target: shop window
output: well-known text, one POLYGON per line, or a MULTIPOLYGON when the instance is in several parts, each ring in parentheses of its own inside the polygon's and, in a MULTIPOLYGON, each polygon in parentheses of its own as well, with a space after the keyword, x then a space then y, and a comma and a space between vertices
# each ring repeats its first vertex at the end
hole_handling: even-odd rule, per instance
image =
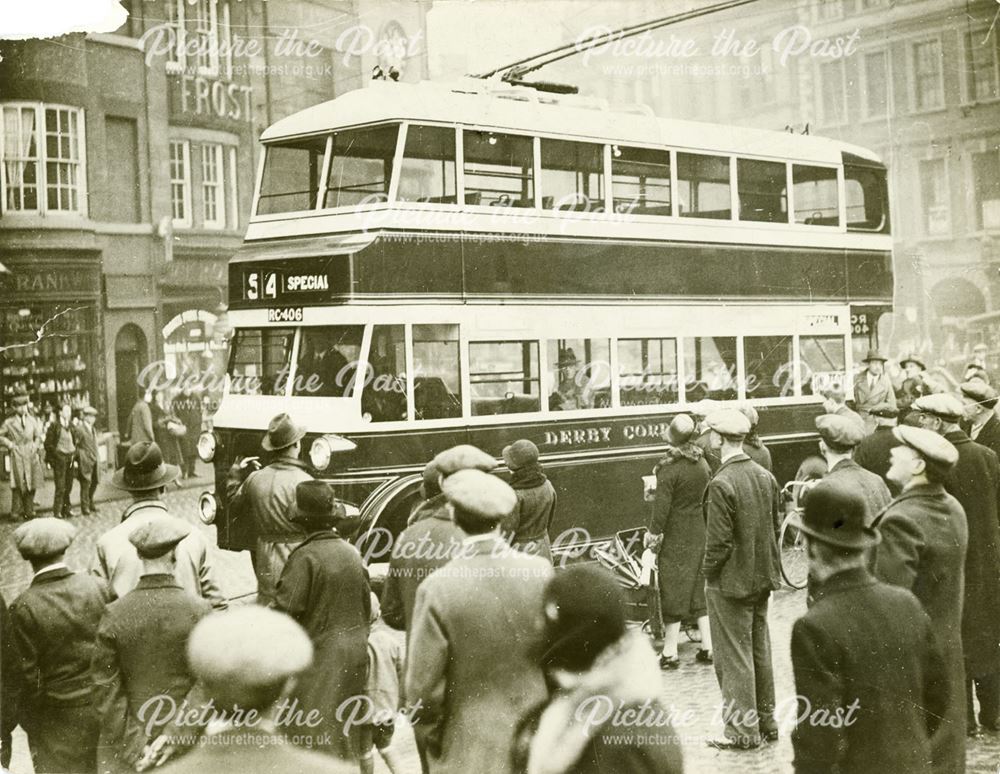
POLYGON ((397 124, 356 130, 334 132, 326 191, 324 197, 323 207, 331 208, 387 202, 398 133, 397 124))
POLYGON ((838 226, 840 222, 839 215, 838 182, 836 168, 818 167, 793 164, 793 199, 795 211, 795 222, 810 225, 838 226))
POLYGON ((596 144, 546 139, 540 140, 542 209, 604 212, 604 147, 596 144))
POLYGON ((844 170, 847 225, 848 230, 888 232, 889 228, 888 213, 888 195, 886 181, 886 175, 884 170, 859 166, 845 165, 844 170))
POLYGON ((201 145, 202 197, 202 206, 203 226, 208 229, 220 229, 225 228, 226 222, 224 180, 224 163, 223 145, 213 143, 201 145))
POLYGON ((610 406, 610 342, 605 339, 556 339, 549 341, 547 346, 548 376, 552 390, 548 399, 548 408, 552 411, 568 411, 584 409, 605 408, 610 406))
POLYGON ((642 215, 671 216, 671 169, 670 152, 666 150, 613 146, 611 163, 613 204, 615 212, 642 215))
POLYGON ((362 394, 362 413, 370 417, 372 422, 402 421, 407 419, 407 387, 405 335, 404 325, 375 325, 373 330, 362 394))
POLYGON ((233 341, 228 369, 230 394, 256 396, 285 394, 290 371, 294 328, 272 328, 258 329, 244 328, 236 330, 233 341))
POLYGON ((529 137, 482 131, 466 130, 463 135, 464 155, 465 198, 467 204, 507 207, 534 207, 533 139, 529 137))
POLYGON ((358 361, 360 354, 363 332, 363 325, 346 326, 302 327, 292 394, 313 397, 349 397, 353 395, 358 361))
POLYGON ((534 341, 470 342, 469 349, 471 401, 473 416, 536 412, 540 410, 540 389, 538 343, 534 341))
POLYGON ((619 401, 621 406, 646 405, 668 405, 678 402, 677 339, 618 339, 619 401))
POLYGON ((846 369, 845 340, 843 336, 801 336, 799 340, 800 374, 803 395, 818 395, 830 387, 835 385, 844 386, 846 369))
POLYGON ((459 325, 413 325, 414 393, 415 419, 422 420, 460 417, 462 413, 460 359, 459 325))
POLYGON ((404 153, 401 166, 399 187, 397 197, 401 201, 413 201, 425 203, 456 204, 455 130, 450 128, 410 125, 407 130, 404 153))
POLYGON ((170 141, 170 176, 172 215, 174 225, 180 227, 188 227, 192 225, 191 201, 190 153, 190 144, 186 141, 170 141))
POLYGON ((267 146, 257 211, 258 215, 311 210, 315 207, 327 137, 314 137, 306 139, 267 146))
POLYGON ((786 397, 794 394, 794 370, 793 340, 791 336, 749 336, 744 338, 744 367, 746 382, 746 399, 756 399, 786 397))
POLYGON ((684 349, 685 375, 685 400, 689 403, 704 399, 721 400, 736 400, 738 396, 737 346, 735 337, 699 337, 685 340, 684 349))
POLYGON ((34 212, 85 212, 85 190, 83 128, 83 113, 79 108, 51 106, 34 103, 29 105, 8 103, 2 105, 3 125, 3 161, 4 167, 2 201, 4 210, 34 212))
POLYGON ((728 157, 677 153, 679 200, 679 216, 686 217, 721 219, 731 219, 731 206, 730 160, 728 157))
POLYGON ((738 159, 737 170, 737 179, 740 209, 739 218, 744 221, 784 223, 788 223, 788 217, 786 164, 782 162, 742 159, 738 159))

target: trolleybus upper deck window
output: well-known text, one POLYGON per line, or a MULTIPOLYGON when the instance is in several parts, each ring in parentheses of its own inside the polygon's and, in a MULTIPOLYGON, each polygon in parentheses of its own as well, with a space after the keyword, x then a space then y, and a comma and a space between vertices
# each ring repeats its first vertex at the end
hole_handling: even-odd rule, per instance
POLYGON ((535 412, 540 411, 540 391, 538 341, 493 341, 489 342, 473 342, 469 343, 470 384, 473 416, 535 412))
POLYGON ((315 208, 322 164, 327 138, 323 136, 268 145, 265 152, 265 160, 257 210, 258 215, 311 210, 315 208))
POLYGON ((541 179, 540 184, 543 209, 600 212, 604 210, 604 146, 588 143, 544 139, 540 141, 541 157, 541 179))
POLYGON ((464 172, 465 180, 465 200, 467 204, 512 207, 534 207, 533 139, 529 137, 482 131, 466 130, 463 135, 464 172))
POLYGON ((333 142, 323 207, 328 208, 350 206, 365 203, 383 202, 387 201, 398 132, 398 125, 386 125, 352 130, 340 131, 333 133, 333 142))
POLYGON ((730 161, 729 157, 677 153, 679 200, 679 214, 683 217, 722 219, 731 219, 732 213, 730 173, 730 161))
POLYGON ((871 167, 846 165, 844 169, 847 222, 847 230, 873 231, 885 233, 889 231, 886 178, 884 170, 871 167))
POLYGON ((397 198, 401 201, 414 201, 428 203, 456 204, 456 163, 455 132, 453 128, 410 125, 407 130, 397 198))
POLYGON ((235 395, 284 395, 291 369, 291 355, 295 329, 287 328, 267 328, 263 329, 243 328, 236 330, 232 344, 229 366, 229 392, 235 395))
POLYGON ((818 167, 793 164, 793 203, 795 211, 795 222, 811 225, 840 226, 837 169, 828 167, 818 167))
POLYGON ((363 334, 363 325, 348 326, 302 327, 292 395, 317 397, 352 397, 363 334))
POLYGON ((685 340, 684 345, 685 379, 685 400, 690 403, 706 398, 716 400, 734 400, 738 399, 737 342, 736 337, 700 337, 685 340))
POLYGON ((789 336, 746 336, 744 340, 744 352, 746 387, 746 398, 752 400, 765 398, 788 397, 794 395, 794 373, 793 338, 789 336))
POLYGON ((801 336, 799 340, 800 362, 800 375, 803 395, 817 395, 836 383, 844 386, 846 365, 845 340, 843 336, 801 336))
POLYGON ((739 215, 740 220, 761 222, 788 223, 786 163, 780 162, 746 159, 740 158, 737 164, 737 182, 740 208, 739 215))
POLYGON ((668 405, 678 402, 677 339, 618 339, 618 350, 619 382, 620 388, 620 406, 644 405, 668 405))
POLYGON ((558 339, 548 341, 547 352, 549 383, 554 388, 548 399, 549 410, 558 411, 610 407, 610 342, 606 339, 558 339))
POLYGON ((611 164, 613 205, 616 212, 644 215, 671 216, 671 193, 670 152, 666 150, 613 146, 611 164))

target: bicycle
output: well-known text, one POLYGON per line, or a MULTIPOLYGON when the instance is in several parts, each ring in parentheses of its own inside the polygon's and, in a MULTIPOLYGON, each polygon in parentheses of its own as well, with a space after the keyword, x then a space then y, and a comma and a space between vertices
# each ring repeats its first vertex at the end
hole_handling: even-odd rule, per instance
POLYGON ((786 505, 786 514, 781 525, 778 538, 781 573, 786 585, 795 590, 804 589, 808 583, 808 559, 805 537, 791 521, 793 515, 801 514, 802 510, 801 500, 806 492, 816 484, 816 480, 809 481, 790 481, 782 489, 782 495, 786 505))

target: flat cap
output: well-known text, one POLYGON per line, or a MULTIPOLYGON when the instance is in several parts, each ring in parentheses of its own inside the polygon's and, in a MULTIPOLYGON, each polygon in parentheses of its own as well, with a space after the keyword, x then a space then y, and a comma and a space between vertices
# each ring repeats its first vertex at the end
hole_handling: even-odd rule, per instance
POLYGON ((827 443, 839 447, 847 447, 852 448, 858 445, 865 437, 865 429, 864 425, 849 417, 831 414, 823 414, 815 418, 815 425, 822 439, 827 443))
POLYGON ((725 408, 713 412, 706 417, 705 422, 710 429, 726 437, 742 437, 747 435, 751 429, 750 420, 739 410, 731 408, 725 408))
POLYGON ((956 422, 961 419, 964 414, 964 408, 960 401, 952 395, 944 393, 935 393, 917 398, 911 405, 912 409, 922 413, 933 415, 949 422, 956 422))
POLYGON ((143 558, 156 558, 162 556, 173 548, 191 532, 191 526, 180 518, 166 515, 158 515, 152 517, 149 521, 139 526, 130 533, 129 540, 136 549, 139 556, 143 558))
POLYGON ((903 444, 913 449, 928 461, 949 469, 958 461, 958 451, 947 439, 935 432, 921 428, 904 425, 893 428, 893 436, 903 444))
POLYGON ((998 394, 996 390, 989 385, 979 380, 974 380, 962 383, 959 389, 964 396, 990 408, 996 405, 998 398, 998 394))
POLYGON ((692 417, 703 419, 720 408, 719 402, 712 399, 705 398, 689 405, 688 412, 692 417))
POLYGON ((738 406, 738 410, 746 416, 749 421, 752 428, 757 426, 759 422, 759 414, 755 407, 747 403, 745 403, 738 406))
POLYGON ((496 459, 474 446, 465 444, 453 447, 442 452, 434 458, 433 463, 442 477, 447 477, 461 470, 472 469, 488 472, 496 467, 496 459))
POLYGON ((77 529, 67 521, 51 517, 33 519, 20 525, 14 532, 14 540, 17 548, 22 557, 27 560, 40 559, 57 555, 65 551, 73 541, 77 529))
POLYGON ((98 413, 94 407, 90 406, 87 406, 82 409, 82 414, 85 415, 96 416, 98 413))
POLYGON ((898 408, 886 402, 884 402, 876 405, 869 410, 869 413, 874 416, 882 418, 896 418, 899 414, 898 408))
POLYGON ((480 470, 467 469, 458 471, 444 479, 441 486, 446 499, 455 507, 488 521, 500 521, 512 512, 517 502, 517 497, 514 491, 507 483, 496 477, 480 470))
POLYGON ((193 674, 207 685, 214 698, 222 705, 241 702, 242 697, 260 688, 282 684, 287 679, 302 672, 312 663, 313 647, 309 638, 301 626, 286 614, 257 605, 246 605, 208 615, 195 626, 189 638, 187 648, 188 660, 193 674))

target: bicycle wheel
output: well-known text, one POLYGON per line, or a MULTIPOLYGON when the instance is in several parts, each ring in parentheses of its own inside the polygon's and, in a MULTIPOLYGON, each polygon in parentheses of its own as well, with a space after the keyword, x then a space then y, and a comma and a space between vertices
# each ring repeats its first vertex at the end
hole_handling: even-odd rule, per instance
POLYGON ((787 516, 782 525, 779 536, 781 572, 786 584, 794 589, 802 589, 806 587, 808 580, 808 559, 805 538, 795 526, 791 524, 790 520, 787 516))

